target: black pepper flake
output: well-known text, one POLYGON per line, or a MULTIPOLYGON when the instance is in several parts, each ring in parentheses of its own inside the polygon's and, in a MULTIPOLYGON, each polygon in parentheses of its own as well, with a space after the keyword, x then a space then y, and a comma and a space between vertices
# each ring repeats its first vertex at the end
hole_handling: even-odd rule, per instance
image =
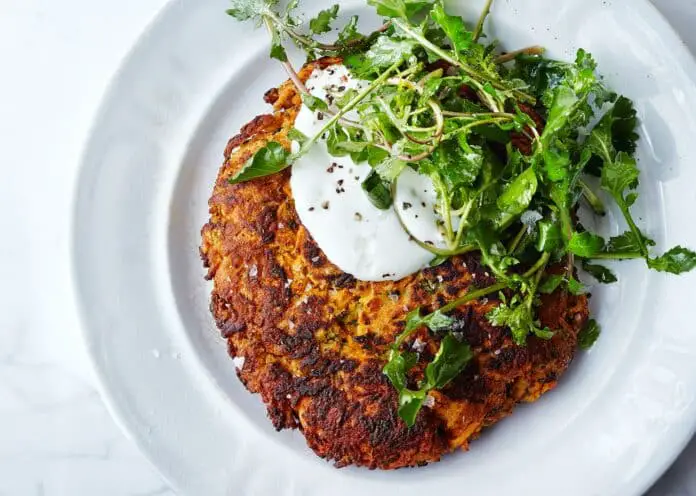
POLYGON ((327 133, 323 133, 321 137, 322 139, 326 139, 327 137, 327 133))
POLYGON ((329 173, 333 173, 337 164, 336 163, 332 163, 328 169, 327 167, 327 172, 329 173))
POLYGON ((421 202, 422 207, 425 208, 427 206, 425 202, 421 202))
POLYGON ((341 179, 337 181, 338 185, 341 186, 343 185, 344 181, 345 180, 341 179))
POLYGON ((309 207, 309 209, 308 209, 310 212, 315 210, 315 207, 309 207))
POLYGON ((338 165, 339 170, 340 169, 343 169, 345 167, 342 165, 338 165))
POLYGON ((318 112, 317 115, 317 120, 321 121, 324 119, 324 115, 323 112, 318 112))
POLYGON ((419 215, 416 214, 415 217, 416 219, 419 218, 419 215))
POLYGON ((356 176, 354 177, 355 181, 359 181, 360 180, 359 176, 356 176))
POLYGON ((357 211, 354 215, 355 220, 358 221, 362 221, 363 217, 361 216, 363 215, 358 212, 357 211))
POLYGON ((424 243, 430 245, 430 246, 434 246, 435 244, 434 242, 427 240, 425 241, 424 242, 424 243))
POLYGON ((327 210, 329 209, 329 201, 326 201, 321 204, 322 209, 327 210))
POLYGON ((413 205, 411 203, 407 202, 403 202, 402 205, 403 210, 407 210, 411 208, 412 208, 413 205))
POLYGON ((345 91, 346 89, 347 88, 343 85, 342 85, 338 87, 338 91, 341 92, 345 91))

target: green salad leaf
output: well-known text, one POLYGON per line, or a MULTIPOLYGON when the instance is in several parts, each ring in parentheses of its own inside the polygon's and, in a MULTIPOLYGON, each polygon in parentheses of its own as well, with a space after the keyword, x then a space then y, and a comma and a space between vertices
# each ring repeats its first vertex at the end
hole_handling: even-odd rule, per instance
POLYGON ((316 17, 312 18, 309 22, 310 33, 317 35, 331 31, 331 23, 336 20, 339 10, 339 4, 335 4, 328 9, 323 10, 318 13, 316 17))
POLYGON ((240 171, 228 179, 229 184, 237 184, 243 182, 277 173, 283 170, 291 165, 289 161, 290 154, 281 144, 272 141, 263 147, 252 157, 247 161, 240 171))
POLYGON ((585 350, 589 350, 595 343, 599 337, 601 333, 601 329, 598 323, 594 319, 590 319, 586 324, 579 334, 578 337, 578 344, 581 349, 585 350))

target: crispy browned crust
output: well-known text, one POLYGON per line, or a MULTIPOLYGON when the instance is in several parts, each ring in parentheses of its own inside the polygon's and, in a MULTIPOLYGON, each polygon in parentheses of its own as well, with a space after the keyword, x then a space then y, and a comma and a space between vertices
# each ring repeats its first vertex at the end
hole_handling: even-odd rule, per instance
MULTIPOLYGON (((494 283, 475 255, 462 256, 397 282, 360 282, 331 264, 303 226, 296 213, 289 184, 290 171, 234 186, 226 181, 253 153, 271 139, 289 146, 286 133, 291 128, 302 101, 288 82, 266 93, 266 101, 274 105, 274 113, 256 117, 230 140, 210 203, 210 222, 203 228, 201 254, 214 286, 210 308, 232 355, 246 357, 238 376, 249 391, 260 394, 276 429, 300 428, 314 452, 341 467, 351 464, 372 468, 389 469, 426 464, 457 448, 468 449, 469 441, 477 437, 482 429, 509 415, 519 401, 533 401, 552 388, 573 359, 578 329, 588 320, 587 298, 557 294, 544 297, 539 316, 544 324, 559 331, 551 341, 530 338, 527 347, 514 346, 508 330, 491 326, 484 315, 497 304, 495 299, 473 302, 456 311, 459 329, 475 351, 475 357, 460 377, 443 390, 434 393, 435 405, 422 410, 414 427, 408 429, 397 415, 397 395, 381 371, 388 346, 402 329, 405 314, 415 308, 434 309, 463 294, 474 284, 479 287, 494 283)), ((431 360, 439 345, 438 338, 421 329, 416 337, 427 343, 423 359, 431 360)), ((325 66, 337 62, 329 58, 305 66, 299 75, 306 80, 316 63, 325 66)), ((421 368, 412 374, 414 383, 422 373, 421 368)))

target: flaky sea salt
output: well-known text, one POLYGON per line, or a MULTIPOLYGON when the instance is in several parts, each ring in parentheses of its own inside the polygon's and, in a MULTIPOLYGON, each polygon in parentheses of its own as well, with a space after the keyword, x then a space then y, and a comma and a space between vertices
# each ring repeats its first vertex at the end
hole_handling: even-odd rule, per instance
POLYGON ((412 345, 412 349, 418 352, 418 353, 422 353, 426 347, 426 343, 421 340, 420 338, 416 338, 412 345))

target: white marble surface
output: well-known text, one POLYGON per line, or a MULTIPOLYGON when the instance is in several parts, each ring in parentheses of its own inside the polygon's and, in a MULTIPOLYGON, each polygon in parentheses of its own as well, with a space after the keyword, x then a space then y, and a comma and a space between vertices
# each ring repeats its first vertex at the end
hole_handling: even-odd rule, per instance
MULTIPOLYGON (((13 495, 173 495, 163 480, 111 420, 95 389, 94 380, 83 350, 69 286, 69 237, 71 201, 81 146, 97 104, 120 60, 166 0, 61 0, 0 0, 0 170, 0 199, 7 210, 0 215, 0 230, 6 235, 0 246, 0 294, 4 300, 0 314, 0 496, 13 495)), ((696 439, 649 495, 696 496, 696 439)), ((652 0, 669 19, 692 49, 696 51, 696 0, 652 0)))

